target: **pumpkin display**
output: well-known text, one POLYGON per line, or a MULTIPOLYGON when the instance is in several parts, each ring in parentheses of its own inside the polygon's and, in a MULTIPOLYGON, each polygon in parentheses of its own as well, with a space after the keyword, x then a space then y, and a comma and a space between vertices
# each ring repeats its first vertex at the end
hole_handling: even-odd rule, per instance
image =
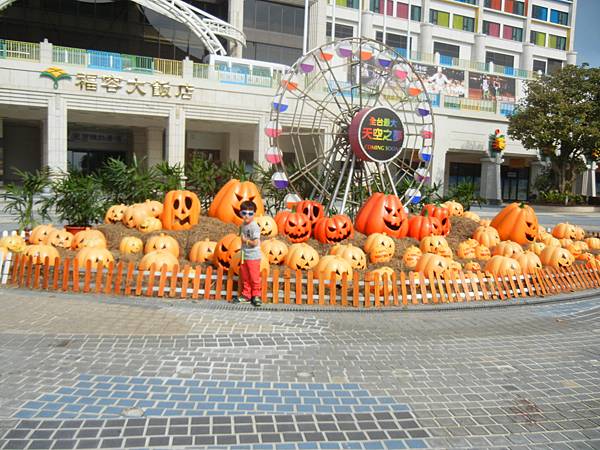
POLYGON ((490 274, 493 276, 514 276, 523 272, 519 263, 516 259, 504 256, 499 255, 495 255, 490 258, 487 262, 485 266, 485 272, 490 274))
POLYGON ((462 216, 464 213, 464 209, 462 204, 458 202, 451 200, 450 200, 440 205, 445 208, 449 211, 450 216, 462 216))
POLYGON ((310 237, 312 230, 312 226, 309 218, 304 214, 295 212, 281 211, 275 217, 275 221, 277 225, 279 232, 287 237, 293 243, 299 243, 307 241, 310 237))
POLYGON ((415 268, 419 260, 423 253, 418 247, 414 246, 410 246, 406 248, 403 254, 403 262, 406 267, 411 268, 415 268))
MULTIPOLYGON (((234 274, 239 275, 240 271, 241 259, 241 249, 240 251, 235 252, 231 260, 230 268, 234 274)), ((270 270, 269 262, 267 256, 261 252, 261 257, 259 265, 259 270, 261 274, 264 270, 268 274, 270 270)))
POLYGON ((558 239, 565 239, 563 238, 572 239, 576 239, 576 234, 577 234, 575 226, 566 222, 564 223, 560 223, 555 226, 552 231, 552 236, 558 239))
POLYGON ((443 246, 438 248, 437 253, 438 255, 451 259, 453 258, 453 253, 450 247, 448 246, 443 246))
POLYGON ((192 246, 189 253, 189 260, 196 263, 212 262, 217 242, 206 239, 195 242, 192 246))
POLYGON ((22 253, 25 249, 27 245, 24 238, 20 236, 15 234, 16 235, 6 236, 0 240, 0 245, 7 248, 10 251, 14 253, 22 253))
POLYGON ((584 229, 583 228, 579 226, 575 226, 575 228, 574 239, 580 241, 584 240, 586 234, 584 229))
POLYGON ((552 234, 547 232, 544 228, 540 226, 538 230, 538 240, 543 242, 546 237, 552 237, 552 234))
POLYGON ((393 239, 387 235, 382 233, 373 233, 368 236, 363 247, 364 251, 368 254, 371 263, 378 263, 390 261, 395 253, 395 243, 393 239))
POLYGON ((105 215, 104 222, 106 224, 113 224, 121 222, 128 206, 124 204, 120 204, 118 205, 112 205, 107 211, 105 215))
POLYGON ((589 249, 596 250, 600 250, 600 238, 594 237, 590 237, 592 238, 587 238, 583 241, 588 245, 589 249))
POLYGON ((142 252, 143 248, 143 244, 142 240, 136 237, 132 236, 126 236, 121 239, 119 246, 119 251, 124 254, 136 254, 142 252))
POLYGON ((475 247, 477 246, 473 246, 470 242, 464 241, 460 243, 459 244, 457 248, 457 257, 463 259, 471 259, 475 258, 475 247))
POLYGON ((316 250, 308 244, 302 243, 297 243, 292 245, 288 248, 288 252, 285 258, 285 265, 294 270, 309 270, 315 267, 318 263, 320 258, 316 250))
POLYGON ((528 246, 528 251, 530 251, 539 256, 541 252, 546 246, 547 245, 542 242, 534 242, 528 246))
POLYGON ((561 245, 561 243, 559 239, 553 237, 552 235, 549 235, 542 240, 542 241, 546 246, 551 247, 560 247, 561 245))
POLYGON ((415 266, 415 271, 428 275, 431 273, 438 275, 449 269, 449 267, 447 259, 441 256, 431 253, 424 253, 419 260, 416 267, 415 266))
POLYGON ((498 233, 496 229, 490 226, 479 226, 474 232, 473 239, 477 240, 480 244, 485 246, 489 248, 495 247, 500 242, 500 238, 498 233))
POLYGON ((528 274, 535 273, 536 269, 541 269, 542 265, 541 261, 538 255, 531 251, 527 251, 517 256, 516 260, 520 264, 523 274, 528 274))
POLYGON ((369 272, 368 273, 367 279, 374 280, 376 275, 378 275, 380 280, 379 287, 383 289, 384 276, 388 275, 387 276, 388 282, 388 288, 392 289, 392 277, 395 271, 390 267, 386 266, 382 266, 369 272))
POLYGON ((353 271, 350 263, 346 260, 336 255, 327 255, 321 258, 314 269, 314 270, 318 278, 331 279, 334 274, 336 280, 340 280, 345 272, 349 280, 352 277, 353 271))
POLYGON ((437 236, 428 236, 423 238, 420 243, 420 250, 424 253, 432 253, 437 254, 439 250, 443 247, 449 247, 447 240, 444 237, 435 235, 437 236))
POLYGON ((491 252, 489 248, 483 245, 478 245, 480 246, 475 247, 475 258, 479 260, 489 260, 491 257, 491 252))
MULTIPOLYGON (((231 223, 240 226, 243 222, 240 212, 240 205, 245 201, 252 201, 256 206, 256 215, 260 216, 264 215, 264 207, 260 193, 256 185, 249 181, 242 181, 235 179, 229 181, 219 190, 209 208, 208 216, 217 218, 222 221, 227 223, 231 223)), ((281 227, 278 232, 282 232, 281 227)))
POLYGON ((81 231, 74 235, 72 246, 72 250, 79 250, 85 247, 92 247, 107 248, 105 235, 101 231, 93 229, 87 228, 81 231))
POLYGON ((565 247, 577 260, 581 255, 589 250, 589 248, 585 242, 581 241, 577 241, 572 243, 572 244, 565 247))
POLYGON ((366 235, 370 235, 374 233, 383 233, 396 238, 401 238, 406 236, 408 231, 408 216, 400 199, 396 195, 379 193, 376 193, 367 199, 360 209, 355 219, 355 229, 360 232, 366 235))
POLYGON ((288 247, 285 243, 280 240, 275 239, 272 239, 261 242, 261 250, 263 254, 265 254, 268 260, 269 264, 273 264, 278 265, 283 263, 288 252, 288 247))
POLYGON ((585 267, 587 268, 596 270, 600 270, 600 259, 593 258, 587 261, 586 260, 585 267))
POLYGON ((431 217, 436 218, 439 220, 441 226, 439 235, 440 234, 444 236, 448 235, 451 230, 451 226, 450 215, 449 211, 444 207, 432 204, 428 204, 423 207, 421 213, 422 217, 427 215, 431 217))
POLYGON ((131 205, 126 209, 122 219, 123 224, 129 228, 136 228, 143 220, 149 216, 148 210, 141 205, 131 205))
POLYGON ((457 261, 455 261, 449 258, 447 258, 448 268, 448 270, 455 271, 461 271, 462 269, 462 265, 457 261))
POLYGON ((232 257, 237 251, 241 249, 241 239, 239 235, 231 233, 222 237, 217 243, 214 253, 213 264, 221 267, 224 269, 229 269, 232 257))
POLYGON ((574 257, 568 250, 561 247, 546 247, 539 256, 541 261, 543 265, 558 268, 566 268, 571 266, 574 262, 574 257))
POLYGON ((415 239, 420 240, 427 236, 438 235, 442 235, 442 226, 440 220, 435 217, 429 216, 428 210, 425 210, 423 215, 409 217, 409 226, 407 235, 415 239))
POLYGON ((44 244, 51 245, 57 247, 68 249, 72 247, 74 236, 73 234, 63 229, 55 229, 51 231, 44 242, 44 244))
POLYGON ((337 245, 331 248, 330 254, 338 256, 344 259, 350 263, 352 269, 357 270, 361 270, 366 268, 367 264, 366 256, 363 250, 360 248, 350 244, 346 245, 337 245))
POLYGON ((177 259, 179 256, 180 250, 178 241, 174 238, 170 236, 163 233, 158 234, 150 237, 146 242, 144 248, 144 252, 145 254, 149 253, 153 251, 161 250, 170 251, 177 259))
POLYGON ((198 224, 201 210, 200 202, 196 194, 190 191, 184 190, 174 190, 166 193, 163 205, 163 210, 161 215, 162 227, 167 230, 188 230, 198 224))
POLYGON ((567 238, 561 238, 563 239, 559 239, 560 246, 566 248, 570 246, 574 243, 573 239, 567 238))
POLYGON ((114 258, 112 254, 109 250, 105 248, 91 247, 85 247, 80 250, 76 253, 76 258, 80 267, 86 267, 87 262, 90 261, 91 263, 91 267, 100 269, 108 266, 110 262, 114 262, 114 258))
POLYGON ((464 270, 473 272, 477 272, 481 270, 481 267, 479 263, 475 261, 468 261, 464 266, 464 270))
POLYGON ((354 228, 351 219, 345 215, 334 215, 334 216, 318 219, 314 226, 313 233, 313 237, 317 240, 322 243, 336 244, 345 240, 353 238, 354 232, 354 228))
POLYGON ((278 233, 278 227, 274 219, 270 216, 265 215, 263 216, 259 216, 255 218, 255 221, 259 227, 261 236, 266 238, 275 237, 278 233))
POLYGON ((148 253, 143 256, 139 263, 139 269, 143 271, 150 270, 154 264, 156 270, 162 270, 163 267, 166 267, 166 270, 170 271, 174 269, 174 267, 178 266, 178 261, 177 257, 173 255, 170 251, 164 250, 156 250, 148 253))
POLYGON ((577 257, 577 260, 588 262, 595 259, 593 254, 588 252, 583 252, 582 254, 577 257))
POLYGON ((51 232, 55 230, 54 226, 49 224, 45 225, 39 225, 34 228, 31 232, 28 239, 30 244, 43 244, 47 239, 51 232))
POLYGON ((501 242, 494 247, 492 255, 499 255, 508 257, 512 258, 516 258, 524 252, 522 247, 517 243, 513 241, 507 240, 501 242))
POLYGON ((23 253, 26 256, 31 257, 34 264, 43 264, 46 257, 48 257, 50 266, 54 266, 56 258, 59 258, 59 254, 57 250, 50 245, 42 244, 34 244, 26 247, 23 253))
POLYGON ((140 206, 142 206, 147 210, 149 215, 152 217, 156 218, 160 218, 162 215, 164 209, 164 205, 160 202, 155 200, 147 200, 140 206))
POLYGON ((523 203, 515 202, 502 209, 494 218, 491 223, 491 227, 493 227, 497 230, 501 240, 505 241, 510 240, 522 245, 531 243, 535 241, 538 235, 539 229, 539 225, 538 220, 533 208, 523 203))
POLYGON ((145 233, 156 231, 160 231, 162 228, 162 223, 160 219, 153 217, 146 217, 142 222, 138 224, 137 228, 140 232, 145 233))
POLYGON ((463 218, 466 218, 478 223, 480 223, 481 219, 480 216, 475 213, 471 211, 465 211, 463 214, 463 218))
POLYGON ((320 203, 316 201, 310 200, 302 200, 295 205, 295 211, 305 214, 309 219, 313 227, 318 220, 325 217, 324 210, 324 206, 320 203))

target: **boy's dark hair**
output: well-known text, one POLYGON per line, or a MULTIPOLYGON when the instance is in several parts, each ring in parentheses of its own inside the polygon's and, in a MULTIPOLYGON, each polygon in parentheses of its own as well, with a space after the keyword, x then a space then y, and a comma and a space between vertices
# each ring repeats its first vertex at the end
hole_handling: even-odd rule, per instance
POLYGON ((249 200, 242 202, 240 206, 240 210, 249 210, 255 212, 256 212, 257 208, 255 203, 252 201, 249 200))

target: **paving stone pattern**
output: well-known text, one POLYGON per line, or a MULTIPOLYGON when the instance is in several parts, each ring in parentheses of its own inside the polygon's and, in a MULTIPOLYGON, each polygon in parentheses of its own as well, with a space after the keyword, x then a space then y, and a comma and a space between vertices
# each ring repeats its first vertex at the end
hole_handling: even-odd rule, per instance
POLYGON ((0 449, 143 448, 230 448, 254 450, 452 448, 600 448, 600 299, 527 306, 435 312, 397 312, 377 313, 293 311, 258 311, 247 307, 214 309, 201 302, 166 302, 153 299, 127 299, 67 296, 2 289, 0 299, 0 449))

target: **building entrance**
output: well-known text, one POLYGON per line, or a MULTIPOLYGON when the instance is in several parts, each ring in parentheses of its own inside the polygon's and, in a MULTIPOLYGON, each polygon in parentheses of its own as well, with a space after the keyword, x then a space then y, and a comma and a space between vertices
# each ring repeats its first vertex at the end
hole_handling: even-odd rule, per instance
POLYGON ((530 168, 512 168, 503 166, 501 169, 502 193, 502 201, 524 201, 528 200, 529 194, 529 184, 530 168))

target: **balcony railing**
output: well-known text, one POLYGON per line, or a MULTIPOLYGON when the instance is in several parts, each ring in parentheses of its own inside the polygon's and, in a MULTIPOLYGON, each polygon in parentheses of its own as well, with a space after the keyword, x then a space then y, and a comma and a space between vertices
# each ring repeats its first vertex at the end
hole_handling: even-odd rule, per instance
POLYGON ((24 42, 0 39, 0 58, 21 60, 38 61, 40 60, 40 44, 36 43, 24 42))

